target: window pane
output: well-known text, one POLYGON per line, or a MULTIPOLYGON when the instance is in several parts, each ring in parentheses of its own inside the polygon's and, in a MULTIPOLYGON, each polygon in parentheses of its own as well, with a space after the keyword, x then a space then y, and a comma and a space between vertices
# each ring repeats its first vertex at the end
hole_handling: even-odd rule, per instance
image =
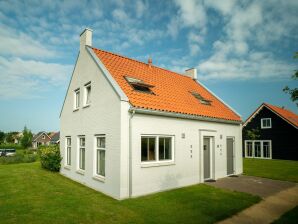
POLYGON ((253 156, 257 157, 261 157, 261 146, 260 142, 255 142, 255 155, 253 156))
POLYGON ((172 151, 171 138, 167 137, 169 138, 165 138, 165 159, 167 160, 172 159, 172 154, 171 156, 172 151))
POLYGON ((263 142, 263 157, 266 158, 270 158, 270 147, 269 142, 263 142))
POLYGON ((97 140, 97 147, 100 148, 105 148, 105 137, 98 137, 97 140))
POLYGON ((159 138, 159 160, 164 160, 165 158, 165 139, 163 138, 159 138))
POLYGON ((252 157, 252 142, 247 142, 247 155, 248 157, 252 157))
POLYGON ((67 138, 67 146, 70 146, 71 144, 71 138, 67 138))
POLYGON ((85 138, 80 138, 80 146, 85 146, 85 138))
POLYGON ((149 146, 148 151, 149 155, 148 156, 149 158, 147 159, 151 160, 155 160, 155 138, 149 138, 149 143, 148 148, 149 146))
POLYGON ((67 147, 67 165, 71 165, 71 147, 67 147))
POLYGON ((89 87, 86 87, 86 104, 89 104, 91 102, 90 98, 91 90, 91 86, 87 86, 89 87))
POLYGON ((80 162, 79 166, 80 164, 79 168, 83 170, 85 170, 85 148, 80 148, 80 162))
POLYGON ((80 98, 80 93, 78 90, 76 93, 76 108, 80 107, 79 106, 80 98))
POLYGON ((102 176, 105 176, 105 150, 99 150, 100 152, 100 170, 99 174, 102 176))
POLYGON ((148 153, 147 148, 148 138, 142 137, 141 140, 141 161, 147 161, 148 159, 148 153))
POLYGON ((161 137, 163 138, 159 138, 159 160, 167 160, 171 159, 171 138, 169 137, 161 137))
POLYGON ((96 174, 98 174, 99 176, 100 172, 100 150, 97 150, 96 166, 96 174))

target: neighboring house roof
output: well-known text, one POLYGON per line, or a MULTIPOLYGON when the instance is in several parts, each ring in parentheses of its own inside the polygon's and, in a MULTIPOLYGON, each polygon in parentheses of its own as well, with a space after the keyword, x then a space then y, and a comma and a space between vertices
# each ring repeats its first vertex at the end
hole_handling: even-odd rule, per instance
POLYGON ((60 132, 55 132, 55 133, 51 135, 51 142, 57 143, 60 139, 60 132))
POLYGON ((266 103, 264 103, 260 105, 255 112, 250 115, 250 116, 245 122, 243 126, 246 126, 259 111, 265 107, 272 111, 272 112, 276 114, 290 124, 296 128, 298 128, 298 115, 289 110, 279 107, 266 103))
POLYGON ((37 140, 38 137, 43 134, 47 135, 50 139, 51 139, 46 132, 42 131, 40 132, 39 132, 35 135, 33 136, 32 141, 32 142, 37 140))
POLYGON ((242 118, 210 92, 201 84, 189 77, 164 69, 116 54, 102 50, 91 48, 109 72, 128 98, 131 105, 136 108, 160 111, 165 112, 169 112, 206 117, 240 122, 242 118), (151 89, 154 94, 140 92, 134 90, 127 80, 127 77, 141 80, 145 85, 151 89), (200 97, 211 103, 211 105, 202 104, 196 97, 195 94, 200 97))

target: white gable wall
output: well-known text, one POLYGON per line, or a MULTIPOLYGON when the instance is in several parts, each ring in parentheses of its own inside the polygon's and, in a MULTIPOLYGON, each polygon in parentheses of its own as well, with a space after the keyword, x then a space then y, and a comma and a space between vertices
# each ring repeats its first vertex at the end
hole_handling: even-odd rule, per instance
POLYGON ((132 165, 132 196, 134 197, 159 191, 191 185, 203 182, 203 177, 202 144, 203 136, 213 136, 214 140, 214 168, 211 172, 216 176, 212 177, 216 179, 227 176, 226 141, 226 136, 235 137, 234 149, 235 149, 235 161, 234 165, 236 174, 242 173, 242 143, 241 126, 229 124, 174 118, 139 114, 135 114, 132 120, 132 165), (174 135, 174 164, 146 167, 141 164, 141 135, 174 135), (182 138, 182 133, 185 133, 185 139, 182 138), (222 139, 219 138, 222 134, 222 139))
POLYGON ((120 198, 120 161, 121 131, 120 127, 121 113, 121 102, 118 96, 93 60, 88 52, 84 49, 80 53, 66 97, 60 120, 61 134, 60 148, 63 159, 62 161, 61 174, 95 189, 103 192, 115 198, 120 198), (93 163, 95 147, 95 134, 106 134, 106 177, 104 182, 93 179, 94 165, 93 163), (86 152, 85 173, 81 174, 77 172, 78 166, 78 156, 79 148, 78 135, 85 135, 86 143, 86 152), (71 136, 72 145, 71 146, 71 164, 70 168, 63 166, 66 164, 65 143, 65 136, 71 136), (84 85, 91 80, 91 104, 88 108, 83 108, 84 90, 84 85), (73 111, 74 105, 74 90, 80 87, 80 109, 77 111, 73 111))

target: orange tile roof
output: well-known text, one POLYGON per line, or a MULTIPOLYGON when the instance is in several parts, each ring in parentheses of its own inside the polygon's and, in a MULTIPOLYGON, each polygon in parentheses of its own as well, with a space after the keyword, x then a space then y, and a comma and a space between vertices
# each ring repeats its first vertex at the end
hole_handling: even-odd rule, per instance
POLYGON ((298 115, 286 109, 282 108, 266 103, 263 104, 266 106, 283 118, 287 121, 293 125, 297 128, 298 128, 298 115))
POLYGON ((219 100, 202 86, 191 78, 174 72, 141 62, 106 51, 93 48, 94 52, 110 73, 128 98, 131 105, 135 107, 140 108, 162 111, 179 113, 191 115, 195 115, 234 121, 241 121, 241 118, 227 106, 219 100), (149 94, 136 91, 132 88, 125 78, 127 76, 139 79, 150 85, 155 86, 151 88, 154 94, 149 94), (206 99, 212 101, 211 105, 202 105, 190 92, 196 92, 206 99))

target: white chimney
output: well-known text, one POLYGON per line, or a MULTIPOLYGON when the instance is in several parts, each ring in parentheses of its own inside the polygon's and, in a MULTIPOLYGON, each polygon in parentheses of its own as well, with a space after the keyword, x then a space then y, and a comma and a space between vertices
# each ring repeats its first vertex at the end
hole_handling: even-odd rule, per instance
POLYGON ((92 46, 92 32, 94 31, 88 28, 85 28, 83 32, 80 35, 80 51, 82 52, 85 48, 86 44, 88 46, 92 46))
POLYGON ((197 69, 195 68, 189 68, 191 69, 187 69, 185 72, 185 75, 195 80, 197 79, 197 69))

